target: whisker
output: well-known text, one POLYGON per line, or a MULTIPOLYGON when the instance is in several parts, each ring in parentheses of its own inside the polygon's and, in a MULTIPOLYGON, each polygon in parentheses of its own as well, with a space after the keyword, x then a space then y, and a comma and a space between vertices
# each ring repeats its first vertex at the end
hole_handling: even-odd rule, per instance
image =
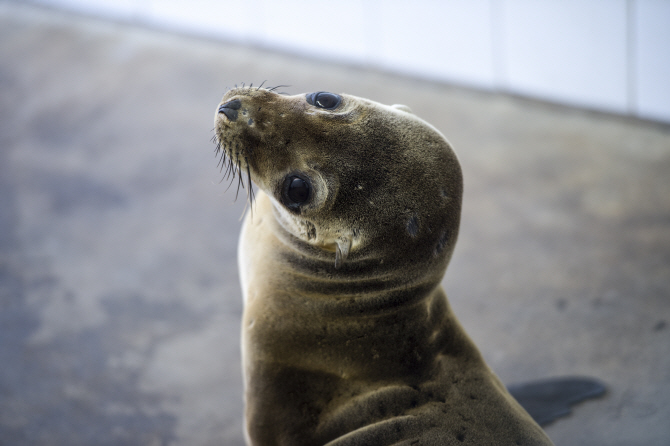
POLYGON ((247 169, 248 193, 248 200, 250 212, 250 216, 253 221, 253 209, 254 197, 253 186, 251 181, 250 170, 248 162, 247 163, 247 169))
MULTIPOLYGON (((239 194, 240 186, 244 187, 243 186, 243 178, 241 174, 238 178, 238 182, 236 194, 235 201, 237 201, 239 194)), ((237 169, 241 169, 241 166, 239 161, 237 164, 237 169)))
POLYGON ((234 167, 233 166, 232 160, 228 158, 227 162, 226 171, 223 176, 222 180, 225 179, 227 180, 230 179, 232 172, 234 167))
MULTIPOLYGON (((224 193, 227 192, 234 183, 234 178, 235 177, 231 178, 227 188, 224 191, 224 193)), ((223 181, 223 177, 222 180, 220 181, 223 181)), ((227 178, 226 179, 227 181, 227 178)))
POLYGON ((277 86, 270 88, 266 89, 269 91, 273 91, 279 88, 288 88, 291 86, 287 85, 277 85, 277 86))

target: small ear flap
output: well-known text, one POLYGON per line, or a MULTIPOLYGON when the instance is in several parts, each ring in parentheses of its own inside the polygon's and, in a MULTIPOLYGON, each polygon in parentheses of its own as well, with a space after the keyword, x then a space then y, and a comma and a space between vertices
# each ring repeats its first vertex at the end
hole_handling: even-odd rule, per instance
POLYGON ((348 255, 352 245, 352 238, 347 236, 342 236, 337 238, 336 245, 337 243, 336 251, 335 268, 339 269, 346 259, 348 255))
POLYGON ((398 104, 393 104, 391 107, 395 108, 402 111, 412 114, 413 114, 412 110, 407 106, 406 105, 398 104))

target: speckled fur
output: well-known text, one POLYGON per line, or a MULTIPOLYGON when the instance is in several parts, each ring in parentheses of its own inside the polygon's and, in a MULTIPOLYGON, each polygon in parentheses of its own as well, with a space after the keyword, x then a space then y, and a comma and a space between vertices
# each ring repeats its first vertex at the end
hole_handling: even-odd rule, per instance
POLYGON ((308 104, 304 95, 284 96, 265 89, 237 88, 227 92, 222 101, 241 100, 240 118, 233 121, 218 112, 215 120, 217 140, 231 159, 261 190, 243 228, 239 250, 240 277, 245 300, 242 333, 246 407, 247 440, 250 445, 551 445, 543 431, 509 394, 487 365, 453 314, 440 284, 458 237, 463 180, 457 159, 443 135, 402 106, 388 106, 344 94, 342 104, 332 112, 308 104), (298 211, 281 205, 281 184, 286 175, 297 172, 312 179, 313 199, 298 211), (346 251, 336 268, 337 246, 346 251))

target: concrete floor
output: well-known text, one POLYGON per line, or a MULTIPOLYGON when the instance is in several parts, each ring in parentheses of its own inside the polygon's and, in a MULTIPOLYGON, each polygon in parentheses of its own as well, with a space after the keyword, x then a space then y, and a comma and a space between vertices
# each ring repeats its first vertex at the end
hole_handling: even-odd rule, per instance
POLYGON ((243 444, 239 330, 241 303, 235 260, 239 220, 244 204, 220 180, 210 141, 214 109, 227 86, 242 82, 288 84, 291 93, 325 90, 351 93, 386 103, 405 103, 449 137, 462 161, 466 186, 461 236, 444 284, 457 314, 499 377, 508 383, 561 375, 585 375, 600 378, 611 387, 606 397, 579 405, 571 416, 546 427, 556 445, 670 445, 670 221, 670 126, 661 125, 467 90, 257 50, 101 22, 13 3, 0 2, 0 445, 239 445, 243 444))

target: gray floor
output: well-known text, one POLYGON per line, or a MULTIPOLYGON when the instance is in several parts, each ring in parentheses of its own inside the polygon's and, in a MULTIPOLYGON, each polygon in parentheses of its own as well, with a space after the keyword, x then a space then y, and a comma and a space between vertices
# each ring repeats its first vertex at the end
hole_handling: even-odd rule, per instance
POLYGON ((445 133, 455 146, 464 167, 466 192, 460 239, 444 284, 455 310, 495 371, 508 383, 552 376, 583 375, 598 377, 610 385, 608 396, 580 405, 571 416, 548 426, 547 432, 557 445, 670 445, 670 227, 670 127, 413 80, 255 50, 96 21, 0 1, 0 445, 242 445, 242 409, 238 327, 241 309, 235 259, 236 241, 244 203, 221 183, 210 141, 214 109, 227 86, 242 82, 288 84, 290 93, 324 90, 352 93, 386 103, 404 103, 445 133))

